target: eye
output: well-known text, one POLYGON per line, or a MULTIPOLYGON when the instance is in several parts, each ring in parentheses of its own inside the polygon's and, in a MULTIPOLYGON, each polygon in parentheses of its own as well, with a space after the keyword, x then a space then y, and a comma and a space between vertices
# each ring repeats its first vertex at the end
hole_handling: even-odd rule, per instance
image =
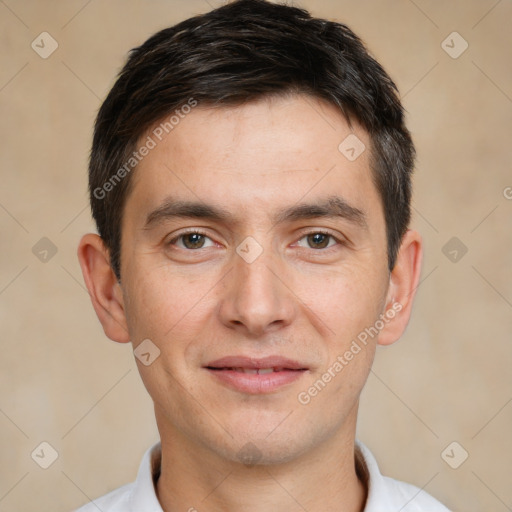
POLYGON ((329 233, 323 232, 313 232, 306 235, 300 239, 297 243, 300 246, 305 247, 300 243, 305 240, 309 248, 316 249, 323 249, 328 248, 340 242, 334 236, 329 233))
POLYGON ((175 245, 183 249, 189 250, 202 249, 202 248, 214 246, 213 241, 206 235, 198 231, 189 231, 191 232, 183 233, 176 237, 169 242, 169 245, 175 245))

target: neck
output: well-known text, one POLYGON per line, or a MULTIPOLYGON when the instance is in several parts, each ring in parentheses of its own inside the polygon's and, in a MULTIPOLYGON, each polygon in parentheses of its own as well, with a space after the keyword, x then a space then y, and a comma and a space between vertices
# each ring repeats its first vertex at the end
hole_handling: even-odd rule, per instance
POLYGON ((193 511, 202 512, 262 512, 270 509, 294 512, 327 512, 363 512, 367 494, 366 483, 362 482, 356 470, 354 445, 355 431, 355 415, 353 421, 328 440, 285 463, 247 466, 221 457, 210 449, 195 444, 175 430, 160 428, 162 441, 162 459, 160 476, 157 483, 157 494, 164 512, 193 511))

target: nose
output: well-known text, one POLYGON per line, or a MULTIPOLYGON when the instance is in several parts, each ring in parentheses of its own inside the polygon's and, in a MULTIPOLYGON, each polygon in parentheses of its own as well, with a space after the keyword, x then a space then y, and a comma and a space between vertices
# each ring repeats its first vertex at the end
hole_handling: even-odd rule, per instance
POLYGON ((219 312, 222 323, 228 327, 239 331, 246 336, 256 337, 279 330, 291 324, 296 314, 296 307, 292 292, 286 285, 285 271, 278 264, 278 258, 274 258, 265 251, 256 260, 249 263, 237 255, 234 255, 234 268, 226 277, 224 292, 221 302, 219 312))

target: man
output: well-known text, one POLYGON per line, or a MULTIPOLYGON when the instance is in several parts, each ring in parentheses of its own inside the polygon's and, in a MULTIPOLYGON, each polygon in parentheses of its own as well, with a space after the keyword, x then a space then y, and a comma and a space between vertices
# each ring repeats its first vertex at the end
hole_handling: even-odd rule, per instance
POLYGON ((383 512, 448 510, 423 490, 382 476, 369 450, 355 439, 358 401, 372 364, 377 344, 388 345, 399 339, 407 325, 420 273, 422 244, 419 234, 408 228, 414 150, 394 84, 347 26, 311 17, 306 11, 261 0, 240 0, 157 33, 133 52, 98 114, 90 162, 90 200, 100 236, 90 233, 81 240, 78 255, 94 307, 108 337, 120 343, 132 342, 140 375, 153 401, 161 441, 146 453, 135 481, 83 507, 80 511, 292 511, 383 512))

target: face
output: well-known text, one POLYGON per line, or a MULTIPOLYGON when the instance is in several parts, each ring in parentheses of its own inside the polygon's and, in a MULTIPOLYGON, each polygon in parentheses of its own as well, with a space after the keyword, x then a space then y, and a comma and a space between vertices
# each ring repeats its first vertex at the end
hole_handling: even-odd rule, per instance
POLYGON ((148 367, 137 361, 145 385, 153 399, 161 435, 179 436, 233 461, 251 455, 269 463, 289 460, 325 442, 355 424, 358 399, 373 360, 377 337, 369 337, 349 361, 345 355, 363 331, 374 325, 389 306, 386 231, 381 200, 371 179, 368 149, 352 162, 337 147, 352 132, 369 148, 369 137, 357 124, 351 129, 335 107, 304 95, 254 102, 237 108, 207 109, 197 105, 138 165, 125 206, 122 228, 121 276, 124 313, 134 347, 149 338, 161 353, 148 367))

